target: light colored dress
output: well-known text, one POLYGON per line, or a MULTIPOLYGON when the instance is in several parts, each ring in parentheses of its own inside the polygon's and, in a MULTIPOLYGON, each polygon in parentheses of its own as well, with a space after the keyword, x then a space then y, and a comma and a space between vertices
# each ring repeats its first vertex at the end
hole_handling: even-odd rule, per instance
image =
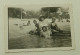
POLYGON ((44 20, 45 21, 40 22, 42 21, 39 22, 39 27, 41 31, 40 30, 40 34, 46 37, 46 38, 50 38, 50 33, 51 33, 48 27, 48 25, 46 21, 44 20), (47 27, 47 31, 45 33, 42 29, 43 26, 46 26, 47 27))

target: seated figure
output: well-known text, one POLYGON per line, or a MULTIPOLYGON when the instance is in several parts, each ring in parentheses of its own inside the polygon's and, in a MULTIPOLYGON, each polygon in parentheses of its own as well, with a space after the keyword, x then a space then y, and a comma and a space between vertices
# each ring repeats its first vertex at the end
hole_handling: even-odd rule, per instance
POLYGON ((50 25, 50 28, 53 35, 55 32, 62 32, 62 30, 60 30, 60 29, 55 22, 56 18, 54 17, 52 17, 52 21, 50 25))

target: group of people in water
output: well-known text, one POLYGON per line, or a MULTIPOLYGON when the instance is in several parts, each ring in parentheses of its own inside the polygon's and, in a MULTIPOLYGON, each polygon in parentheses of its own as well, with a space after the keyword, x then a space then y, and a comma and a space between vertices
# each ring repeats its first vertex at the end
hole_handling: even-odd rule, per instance
POLYGON ((35 20, 33 20, 33 22, 35 25, 36 29, 29 32, 29 34, 35 34, 40 36, 41 37, 50 38, 51 36, 52 35, 56 32, 62 32, 62 30, 60 30, 60 29, 57 25, 55 21, 56 21, 56 18, 54 17, 52 17, 52 19, 51 23, 49 23, 45 21, 45 17, 44 16, 40 16, 39 18, 39 22, 38 22, 35 20))

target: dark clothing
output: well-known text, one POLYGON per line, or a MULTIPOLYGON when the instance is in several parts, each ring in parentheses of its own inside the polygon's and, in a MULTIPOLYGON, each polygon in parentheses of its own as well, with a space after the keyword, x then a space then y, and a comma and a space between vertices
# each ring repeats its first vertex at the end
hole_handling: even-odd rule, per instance
POLYGON ((56 23, 52 23, 50 25, 50 28, 53 30, 58 30, 59 29, 56 23), (53 26, 52 24, 53 24, 55 25, 53 26))
POLYGON ((51 29, 57 30, 57 26, 56 25, 54 26, 51 25, 51 29))
POLYGON ((59 29, 56 23, 52 23, 51 22, 50 27, 52 34, 55 34, 57 32, 61 32, 60 27, 59 29), (54 31, 55 30, 57 31, 54 31))
POLYGON ((37 23, 35 24, 36 30, 33 30, 28 33, 33 35, 35 34, 36 35, 40 35, 40 33, 39 24, 37 23))
POLYGON ((36 25, 35 23, 35 27, 38 29, 35 30, 40 31, 38 22, 36 25))
POLYGON ((34 30, 37 32, 34 34, 40 35, 40 33, 39 24, 37 24, 39 23, 35 24, 35 27, 38 29, 34 30))

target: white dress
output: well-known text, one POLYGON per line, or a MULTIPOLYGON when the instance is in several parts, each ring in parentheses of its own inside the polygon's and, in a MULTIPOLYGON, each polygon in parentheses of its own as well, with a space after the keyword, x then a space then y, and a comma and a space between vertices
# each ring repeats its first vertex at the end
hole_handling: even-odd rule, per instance
POLYGON ((42 21, 39 22, 39 27, 41 30, 41 35, 45 36, 46 38, 50 38, 50 30, 48 29, 48 25, 46 21, 44 20, 45 21, 40 22, 42 21), (45 32, 43 32, 42 27, 45 26, 47 27, 47 31, 45 32))
POLYGON ((47 22, 45 21, 40 22, 42 21, 39 22, 39 27, 48 26, 47 22))

